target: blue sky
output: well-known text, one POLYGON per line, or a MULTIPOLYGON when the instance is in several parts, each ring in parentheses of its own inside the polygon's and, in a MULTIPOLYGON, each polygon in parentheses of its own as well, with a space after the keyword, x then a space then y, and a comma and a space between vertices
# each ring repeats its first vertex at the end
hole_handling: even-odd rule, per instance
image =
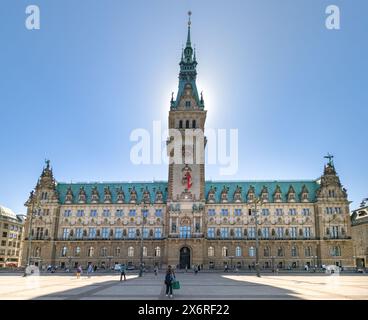
POLYGON ((239 129, 239 169, 236 175, 228 177, 220 176, 216 165, 206 166, 206 179, 236 180, 313 179, 321 175, 327 151, 335 154, 335 165, 342 182, 347 189, 353 208, 368 194, 367 146, 368 90, 367 1, 280 0, 232 0, 228 1, 206 0, 136 0, 132 1, 110 0, 38 0, 26 1, 2 0, 0 26, 1 49, 0 54, 0 203, 20 213, 25 213, 24 203, 39 177, 46 157, 50 159, 58 181, 128 181, 167 180, 167 165, 134 166, 130 161, 129 154, 133 143, 129 141, 130 132, 137 127, 152 130, 152 120, 161 120, 166 128, 171 92, 176 91, 181 49, 186 39, 187 10, 192 10, 192 41, 196 45, 198 65, 198 89, 203 91, 208 113, 207 126, 212 128, 239 129), (31 32, 25 28, 25 7, 30 4, 37 4, 41 11, 41 30, 31 32), (325 10, 328 4, 339 5, 341 12, 341 30, 333 31, 325 29, 325 10))

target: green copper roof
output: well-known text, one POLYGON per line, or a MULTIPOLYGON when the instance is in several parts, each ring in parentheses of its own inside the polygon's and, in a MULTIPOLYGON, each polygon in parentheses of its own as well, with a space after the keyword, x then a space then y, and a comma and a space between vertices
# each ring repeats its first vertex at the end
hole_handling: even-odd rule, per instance
MULTIPOLYGON (((316 180, 302 180, 300 181, 205 181, 205 191, 206 199, 211 188, 215 188, 215 201, 220 202, 221 193, 224 187, 228 188, 228 201, 232 202, 234 193, 238 185, 242 188, 241 193, 244 202, 247 198, 247 193, 250 187, 254 187, 256 196, 260 196, 262 190, 264 186, 268 189, 269 201, 273 203, 273 195, 278 185, 282 193, 282 201, 286 203, 288 191, 291 185, 295 192, 296 202, 301 202, 300 195, 304 184, 309 192, 309 201, 314 202, 317 189, 320 187, 316 180)), ((125 195, 125 203, 129 203, 130 195, 130 190, 134 187, 137 193, 137 201, 142 202, 143 193, 146 189, 149 191, 151 203, 155 202, 156 191, 161 190, 163 197, 163 202, 167 201, 167 182, 159 181, 161 182, 126 182, 104 183, 57 183, 57 190, 59 194, 61 204, 65 204, 65 199, 68 188, 71 187, 74 196, 73 203, 77 204, 80 187, 83 187, 87 197, 86 203, 91 203, 92 188, 97 187, 100 198, 100 203, 104 202, 104 189, 109 187, 112 197, 112 203, 116 203, 117 199, 117 189, 121 187, 125 195)))
POLYGON ((117 189, 121 187, 124 192, 125 196, 125 203, 128 203, 130 198, 130 193, 129 189, 134 187, 137 193, 137 201, 141 202, 143 195, 144 190, 148 190, 150 194, 151 203, 153 203, 155 199, 156 191, 161 190, 163 197, 163 201, 166 202, 167 192, 167 182, 148 182, 110 183, 100 183, 98 182, 94 183, 57 183, 57 190, 59 194, 59 199, 60 203, 64 204, 67 191, 70 186, 74 195, 73 199, 73 203, 78 204, 78 197, 81 186, 84 188, 87 198, 87 203, 91 203, 91 199, 92 189, 96 187, 99 194, 100 201, 98 202, 103 203, 104 199, 104 191, 108 186, 111 192, 112 199, 112 203, 116 203, 117 199, 117 189))
POLYGON ((208 193, 211 187, 216 188, 215 195, 216 202, 220 202, 221 193, 225 185, 228 189, 228 199, 230 203, 233 199, 233 195, 237 187, 238 186, 242 188, 242 193, 243 201, 246 201, 247 197, 247 193, 250 187, 253 186, 255 190, 255 194, 259 197, 264 186, 267 187, 270 202, 273 202, 273 195, 275 191, 277 186, 279 186, 281 190, 282 194, 282 201, 286 202, 287 198, 287 194, 290 186, 294 188, 296 199, 297 202, 301 202, 300 194, 304 185, 305 185, 309 192, 309 201, 313 202, 315 199, 316 190, 319 188, 319 184, 314 180, 305 180, 300 181, 234 181, 218 181, 214 182, 210 181, 206 181, 205 190, 206 198, 207 200, 208 193))

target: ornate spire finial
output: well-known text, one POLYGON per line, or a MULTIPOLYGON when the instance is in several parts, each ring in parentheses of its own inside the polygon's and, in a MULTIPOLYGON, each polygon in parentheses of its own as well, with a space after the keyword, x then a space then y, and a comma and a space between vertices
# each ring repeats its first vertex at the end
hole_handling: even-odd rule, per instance
POLYGON ((325 156, 323 157, 329 160, 328 164, 331 166, 335 166, 333 164, 333 160, 331 160, 335 157, 329 153, 328 152, 327 156, 325 156))
POLYGON ((188 13, 189 18, 188 19, 188 33, 186 46, 189 47, 191 47, 190 33, 191 21, 191 16, 192 12, 190 10, 188 13))
POLYGON ((46 169, 49 169, 50 167, 50 160, 46 159, 45 158, 46 169))

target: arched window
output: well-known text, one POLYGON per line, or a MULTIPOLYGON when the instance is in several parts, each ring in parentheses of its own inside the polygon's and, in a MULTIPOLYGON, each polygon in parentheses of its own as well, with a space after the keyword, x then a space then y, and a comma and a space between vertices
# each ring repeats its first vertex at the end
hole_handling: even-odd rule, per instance
POLYGON ((67 253, 67 248, 65 245, 62 249, 61 254, 62 257, 66 257, 67 253))
POLYGON ((105 247, 104 246, 101 250, 101 255, 102 257, 106 257, 107 255, 107 248, 105 247))
POLYGON ((242 252, 241 247, 237 246, 235 252, 236 257, 238 257, 242 256, 242 252))
POLYGON ((307 257, 309 257, 313 254, 312 253, 311 247, 306 247, 305 250, 305 256, 307 257))
POLYGON ((160 247, 156 247, 155 250, 155 255, 156 257, 160 257, 161 255, 161 251, 160 247))
POLYGON ((298 250, 296 246, 292 246, 291 251, 291 256, 293 257, 297 257, 298 255, 298 250))
POLYGON ((214 248, 213 247, 209 247, 208 250, 208 255, 209 257, 213 257, 214 255, 214 248))
POLYGON ((133 257, 134 255, 134 248, 133 247, 129 247, 128 250, 128 255, 129 257, 133 257))
POLYGON ((119 248, 118 246, 115 250, 115 256, 119 257, 121 252, 120 246, 119 248))
POLYGON ((223 257, 227 257, 228 255, 228 248, 227 247, 223 247, 222 250, 222 255, 223 257))
POLYGON ((265 247, 264 250, 264 257, 269 257, 270 255, 270 251, 269 247, 265 247))
POLYGON ((94 253, 94 248, 93 247, 89 247, 87 255, 89 257, 93 257, 94 253))
POLYGON ((182 129, 183 127, 183 122, 181 119, 179 122, 179 129, 182 129))
POLYGON ((254 247, 250 247, 249 250, 249 255, 250 257, 254 257, 255 255, 255 248, 254 247))
POLYGON ((45 237, 48 237, 48 229, 46 229, 45 232, 45 237))
POLYGON ((282 257, 284 254, 283 248, 281 247, 280 246, 277 250, 277 256, 282 257))
POLYGON ((186 129, 189 129, 189 120, 186 120, 186 129))
POLYGON ((192 128, 196 128, 196 120, 193 120, 192 123, 192 128))
POLYGON ((80 256, 81 249, 78 245, 75 249, 75 256, 80 256))
POLYGON ((143 247, 143 256, 145 256, 146 258, 147 254, 147 247, 143 247))

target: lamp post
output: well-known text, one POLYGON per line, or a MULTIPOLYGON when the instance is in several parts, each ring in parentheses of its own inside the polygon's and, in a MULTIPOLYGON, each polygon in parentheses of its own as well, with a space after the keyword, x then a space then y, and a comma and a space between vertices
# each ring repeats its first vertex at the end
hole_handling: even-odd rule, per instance
POLYGON ((258 229, 258 215, 257 204, 263 205, 262 204, 262 202, 260 198, 256 197, 254 200, 254 208, 255 226, 255 230, 256 248, 256 263, 255 265, 256 269, 256 273, 257 277, 260 277, 259 258, 259 248, 258 229))
POLYGON ((139 277, 142 277, 143 273, 143 234, 144 230, 145 216, 144 217, 146 210, 146 205, 144 205, 142 211, 142 219, 141 236, 141 245, 140 260, 140 264, 139 277))
POLYGON ((32 190, 30 194, 30 200, 32 205, 31 208, 30 215, 30 219, 28 233, 28 242, 27 259, 27 263, 26 267, 24 271, 24 277, 27 276, 26 270, 29 265, 30 267, 31 250, 32 232, 32 223, 34 214, 35 204, 35 200, 34 191, 32 190))
POLYGON ((271 256, 272 260, 272 271, 274 274, 275 270, 275 256, 271 256))

